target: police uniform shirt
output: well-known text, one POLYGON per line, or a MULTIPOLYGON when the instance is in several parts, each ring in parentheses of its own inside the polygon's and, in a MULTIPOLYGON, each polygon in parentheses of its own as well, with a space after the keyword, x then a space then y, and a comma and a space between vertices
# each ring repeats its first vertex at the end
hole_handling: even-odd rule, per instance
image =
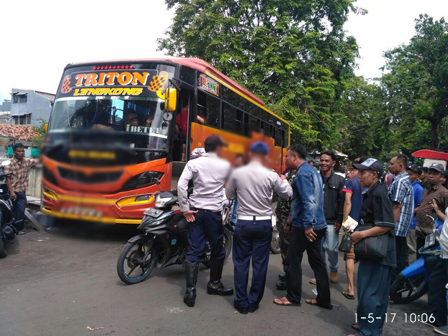
POLYGON ((278 174, 268 169, 258 162, 250 162, 248 165, 235 169, 232 174, 226 186, 226 197, 229 199, 237 199, 239 205, 238 212, 238 216, 272 216, 272 201, 273 191, 283 198, 291 198, 293 191, 287 180, 281 180, 278 174))
POLYGON ((215 153, 206 153, 201 157, 189 161, 186 165, 179 179, 177 190, 180 208, 182 212, 189 211, 191 208, 207 210, 215 212, 221 211, 223 206, 223 197, 224 195, 223 186, 229 176, 231 167, 229 162, 219 158, 215 153), (188 185, 190 180, 193 181, 194 188, 192 195, 188 199, 188 185))

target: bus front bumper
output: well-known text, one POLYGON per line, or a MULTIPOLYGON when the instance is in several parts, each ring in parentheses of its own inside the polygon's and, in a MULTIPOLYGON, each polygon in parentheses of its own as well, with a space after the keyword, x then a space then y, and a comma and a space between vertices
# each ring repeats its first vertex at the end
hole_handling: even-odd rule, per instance
POLYGON ((75 214, 70 214, 55 210, 51 210, 44 207, 42 210, 43 213, 50 216, 63 219, 79 220, 93 222, 99 222, 105 224, 134 224, 138 225, 141 223, 141 219, 125 219, 121 218, 103 217, 91 216, 87 215, 75 214))

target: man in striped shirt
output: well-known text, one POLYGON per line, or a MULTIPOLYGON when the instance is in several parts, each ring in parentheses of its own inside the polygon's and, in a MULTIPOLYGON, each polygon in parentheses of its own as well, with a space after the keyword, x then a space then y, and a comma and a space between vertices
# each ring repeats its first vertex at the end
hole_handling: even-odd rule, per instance
POLYGON ((412 222, 414 209, 412 185, 408 174, 406 170, 407 158, 403 153, 391 158, 389 170, 395 177, 389 189, 388 195, 393 203, 393 208, 395 223, 396 257, 397 255, 397 267, 393 274, 392 281, 408 264, 408 253, 407 238, 412 222))

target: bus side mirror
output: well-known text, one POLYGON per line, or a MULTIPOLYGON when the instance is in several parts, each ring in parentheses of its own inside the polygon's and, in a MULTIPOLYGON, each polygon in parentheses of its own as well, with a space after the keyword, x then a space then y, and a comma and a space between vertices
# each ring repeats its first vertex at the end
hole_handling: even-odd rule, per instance
POLYGON ((44 130, 46 134, 48 131, 48 124, 47 122, 44 126, 44 130))
POLYGON ((165 111, 170 112, 174 112, 176 111, 177 101, 177 90, 174 88, 168 88, 165 92, 165 111))

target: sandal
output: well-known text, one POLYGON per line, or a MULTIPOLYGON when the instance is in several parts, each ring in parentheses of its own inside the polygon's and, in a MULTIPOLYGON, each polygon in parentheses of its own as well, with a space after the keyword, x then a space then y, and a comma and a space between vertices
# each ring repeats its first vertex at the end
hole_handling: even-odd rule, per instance
POLYGON ((309 283, 313 285, 316 285, 316 279, 314 278, 312 279, 310 279, 309 283))
POLYGON ((281 298, 275 299, 274 298, 273 303, 280 306, 301 306, 301 304, 296 304, 291 302, 285 297, 281 298))
POLYGON ((352 329, 356 330, 356 331, 360 332, 360 328, 359 324, 355 323, 351 325, 352 329))
POLYGON ((24 231, 20 231, 19 230, 18 235, 23 235, 26 233, 24 231))
POLYGON ((313 299, 307 299, 305 302, 310 305, 315 306, 316 306, 326 309, 330 310, 333 308, 333 304, 332 306, 331 304, 327 306, 328 305, 322 305, 317 302, 317 300, 313 299))
POLYGON ((341 291, 341 294, 346 298, 349 300, 354 300, 354 295, 348 294, 348 292, 346 291, 341 291))

